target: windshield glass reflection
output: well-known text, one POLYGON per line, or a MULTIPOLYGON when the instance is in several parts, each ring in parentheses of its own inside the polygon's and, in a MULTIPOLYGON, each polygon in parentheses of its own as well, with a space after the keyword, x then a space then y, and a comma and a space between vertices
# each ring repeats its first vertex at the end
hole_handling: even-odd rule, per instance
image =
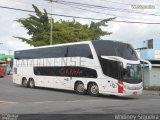
POLYGON ((142 76, 141 65, 131 64, 127 64, 127 68, 125 69, 123 69, 123 79, 125 82, 132 83, 138 83, 142 82, 142 76))

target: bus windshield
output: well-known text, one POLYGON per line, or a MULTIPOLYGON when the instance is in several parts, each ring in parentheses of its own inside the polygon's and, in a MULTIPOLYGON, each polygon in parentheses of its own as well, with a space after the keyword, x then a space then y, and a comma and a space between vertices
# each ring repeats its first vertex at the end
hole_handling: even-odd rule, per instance
POLYGON ((141 65, 139 64, 127 64, 127 68, 125 69, 123 69, 123 75, 122 80, 123 78, 124 82, 131 83, 138 83, 142 82, 142 76, 141 65))

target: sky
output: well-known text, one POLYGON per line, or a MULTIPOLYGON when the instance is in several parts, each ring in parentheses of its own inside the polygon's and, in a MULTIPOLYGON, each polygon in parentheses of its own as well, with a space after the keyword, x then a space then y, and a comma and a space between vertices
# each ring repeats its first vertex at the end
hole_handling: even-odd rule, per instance
MULTIPOLYGON (((92 5, 103 6, 101 9, 85 7, 80 5, 79 6, 64 4, 59 3, 64 3, 63 0, 58 0, 58 3, 52 3, 52 14, 60 14, 73 16, 88 17, 92 18, 105 19, 111 17, 116 17, 115 21, 126 21, 139 22, 156 23, 160 23, 160 1, 158 0, 117 0, 83 0, 79 1, 75 0, 64 0, 64 1, 81 3, 82 4, 87 4, 92 5), (151 4, 152 8, 146 8, 151 4), (92 12, 94 11, 99 12, 99 13, 92 12), (81 9, 87 9, 87 11, 81 9)), ((21 18, 27 18, 29 14, 35 14, 21 11, 17 11, 9 9, 0 8, 0 46, 0 53, 8 54, 10 50, 12 54, 14 50, 26 49, 32 47, 13 36, 19 36, 28 38, 31 37, 27 35, 27 31, 18 23, 14 20, 21 18)), ((106 30, 113 33, 110 35, 101 37, 101 39, 110 40, 114 40, 126 42, 132 44, 134 48, 138 48, 142 47, 143 41, 156 37, 160 37, 160 24, 144 24, 117 22, 109 22, 107 27, 102 27, 103 30, 106 30)), ((33 11, 32 4, 34 4, 41 10, 46 9, 51 14, 51 3, 44 0, 0 0, 0 6, 20 9, 31 10, 33 11)), ((83 24, 89 24, 92 20, 78 19, 74 19, 83 24)), ((56 16, 51 16, 58 20, 62 19, 65 20, 73 20, 73 18, 68 18, 56 16)))

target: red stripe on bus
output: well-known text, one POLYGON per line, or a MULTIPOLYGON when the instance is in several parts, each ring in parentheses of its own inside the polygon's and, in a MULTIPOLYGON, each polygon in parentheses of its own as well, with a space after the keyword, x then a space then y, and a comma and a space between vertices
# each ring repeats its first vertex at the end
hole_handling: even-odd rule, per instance
POLYGON ((118 80, 118 93, 123 93, 123 81, 118 80))

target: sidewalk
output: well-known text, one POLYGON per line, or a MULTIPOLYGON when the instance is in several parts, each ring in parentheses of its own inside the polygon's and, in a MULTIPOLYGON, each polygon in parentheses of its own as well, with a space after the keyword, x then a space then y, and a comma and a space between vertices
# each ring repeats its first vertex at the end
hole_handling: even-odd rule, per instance
POLYGON ((6 75, 3 77, 1 78, 8 78, 12 79, 12 76, 14 75, 6 75))
POLYGON ((160 96, 160 91, 148 90, 143 90, 143 95, 156 95, 160 96))

